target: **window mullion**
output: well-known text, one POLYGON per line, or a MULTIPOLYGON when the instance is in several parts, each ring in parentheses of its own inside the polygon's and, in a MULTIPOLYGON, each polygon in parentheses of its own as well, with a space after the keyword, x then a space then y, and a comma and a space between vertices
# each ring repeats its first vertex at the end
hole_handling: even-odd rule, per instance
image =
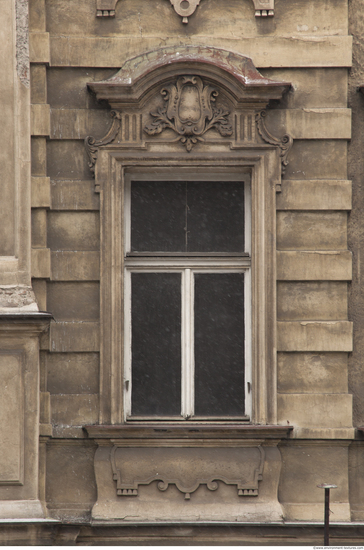
POLYGON ((191 269, 184 269, 182 276, 182 415, 187 418, 193 415, 194 400, 193 383, 193 277, 191 269))

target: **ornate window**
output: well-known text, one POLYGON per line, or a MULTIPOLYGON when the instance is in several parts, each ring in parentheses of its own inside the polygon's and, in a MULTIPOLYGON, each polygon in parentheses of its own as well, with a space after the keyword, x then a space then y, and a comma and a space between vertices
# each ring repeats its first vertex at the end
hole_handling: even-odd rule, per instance
POLYGON ((131 419, 143 421, 147 418, 176 420, 213 418, 232 419, 261 424, 276 424, 276 361, 275 194, 280 190, 281 176, 292 141, 288 135, 279 140, 266 130, 264 110, 271 99, 280 99, 289 84, 267 80, 258 73, 250 59, 222 50, 198 47, 173 47, 147 53, 126 63, 118 73, 107 81, 88 84, 100 99, 106 99, 112 108, 113 124, 107 136, 97 142, 93 137, 86 140, 91 168, 95 170, 96 188, 101 194, 101 403, 100 424, 118 425, 131 419), (217 322, 211 326, 212 308, 217 322))

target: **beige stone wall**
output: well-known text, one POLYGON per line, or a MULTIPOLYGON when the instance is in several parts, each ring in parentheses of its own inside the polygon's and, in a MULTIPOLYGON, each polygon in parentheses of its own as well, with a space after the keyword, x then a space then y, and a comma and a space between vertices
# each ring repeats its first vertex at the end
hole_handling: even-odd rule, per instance
MULTIPOLYGON (((286 520, 321 521, 323 494, 315 485, 324 482, 336 483, 339 489, 331 494, 336 521, 363 520, 364 501, 361 495, 363 451, 360 441, 352 444, 354 428, 363 421, 360 277, 361 216, 360 179, 361 175, 361 113, 364 97, 358 97, 354 87, 364 82, 358 60, 349 94, 355 110, 354 133, 349 159, 347 153, 352 117, 347 98, 348 71, 352 62, 347 0, 275 0, 275 17, 255 18, 252 0, 203 0, 186 26, 167 0, 119 0, 115 18, 96 17, 96 2, 88 0, 29 0, 31 106, 27 125, 21 128, 27 139, 31 134, 31 180, 28 172, 28 194, 21 199, 31 206, 31 248, 29 208, 15 215, 18 196, 13 185, 7 185, 3 246, 2 256, 15 256, 15 244, 20 252, 17 284, 29 284, 30 262, 33 289, 40 310, 50 311, 54 317, 49 334, 41 338, 40 367, 40 420, 42 441, 40 467, 40 499, 46 503, 51 517, 87 519, 97 497, 94 472, 95 441, 86 438, 82 426, 99 422, 100 312, 100 196, 96 191, 83 141, 87 136, 104 137, 110 126, 109 107, 88 91, 85 83, 103 80, 114 74, 127 59, 149 50, 174 45, 211 45, 250 57, 263 76, 292 83, 293 89, 279 102, 274 100, 268 108, 267 127, 276 137, 288 132, 294 140, 281 190, 277 195, 276 231, 277 247, 277 424, 294 426, 292 440, 280 445, 282 465, 278 495, 286 520), (347 223, 352 206, 352 178, 354 182, 352 215, 347 223)), ((14 159, 14 112, 5 122, 10 132, 1 153, 14 159)), ((361 41, 361 24, 352 7, 352 27, 361 41)), ((18 167, 29 166, 30 151, 24 150, 18 167)), ((15 106, 22 106, 28 92, 22 87, 15 106)), ((11 284, 15 279, 6 273, 0 283, 11 284)), ((363 55, 358 44, 354 43, 356 53, 363 55)), ((15 177, 8 162, 9 179, 15 177)))
MULTIPOLYGON (((358 86, 362 86, 364 80, 363 61, 364 57, 363 48, 364 31, 362 19, 357 17, 358 11, 363 9, 362 2, 355 1, 350 3, 349 18, 350 31, 353 36, 353 64, 349 80, 349 92, 348 96, 349 104, 355 114, 353 121, 352 139, 348 149, 349 177, 353 179, 353 207, 349 218, 348 233, 348 242, 353 255, 353 278, 349 294, 349 315, 354 324, 354 348, 349 360, 349 390, 353 395, 353 421, 355 426, 364 426, 363 332, 363 308, 361 262, 361 254, 363 247, 363 233, 362 229, 363 217, 363 203, 362 188, 364 175, 363 170, 363 144, 364 130, 363 121, 364 95, 358 91, 358 86)), ((364 480, 363 469, 364 447, 362 441, 351 444, 349 458, 349 475, 350 497, 352 512, 352 519, 356 521, 364 521, 364 501, 362 488, 364 480)))

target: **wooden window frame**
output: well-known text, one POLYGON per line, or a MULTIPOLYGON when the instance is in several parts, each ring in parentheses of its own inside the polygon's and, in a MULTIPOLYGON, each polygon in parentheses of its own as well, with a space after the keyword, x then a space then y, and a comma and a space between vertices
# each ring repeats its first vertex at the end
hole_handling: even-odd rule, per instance
POLYGON ((220 173, 214 174, 196 169, 193 174, 182 168, 177 176, 163 170, 154 171, 152 175, 137 171, 127 174, 125 179, 124 222, 124 329, 124 377, 123 381, 124 421, 140 422, 149 421, 226 421, 249 421, 251 417, 251 389, 252 385, 251 372, 251 199, 250 174, 231 174, 225 170, 220 173), (131 205, 130 201, 132 181, 171 181, 236 181, 244 184, 244 212, 245 240, 244 253, 207 254, 177 255, 167 253, 163 255, 149 254, 127 256, 130 248, 131 205), (131 404, 132 385, 131 328, 131 273, 144 273, 167 272, 181 273, 182 328, 182 366, 181 415, 168 418, 164 416, 157 417, 132 415, 131 404), (244 273, 244 381, 245 411, 243 415, 228 417, 211 415, 204 417, 194 415, 194 336, 193 331, 194 273, 244 273))

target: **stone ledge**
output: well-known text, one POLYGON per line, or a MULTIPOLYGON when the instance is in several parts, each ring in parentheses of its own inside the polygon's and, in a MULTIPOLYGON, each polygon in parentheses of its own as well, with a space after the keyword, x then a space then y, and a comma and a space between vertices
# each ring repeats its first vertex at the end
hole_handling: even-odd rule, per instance
POLYGON ((290 436, 294 426, 264 425, 248 425, 228 424, 222 425, 210 424, 199 424, 191 422, 189 425, 181 425, 161 423, 161 424, 117 425, 86 425, 84 427, 89 437, 100 439, 126 439, 155 439, 168 438, 172 439, 176 438, 199 439, 203 438, 216 439, 222 439, 226 438, 231 439, 285 439, 290 436))
POLYGON ((320 440, 351 440, 355 438, 355 428, 307 428, 295 427, 291 437, 293 439, 300 440, 298 439, 313 440, 311 439, 320 440))

